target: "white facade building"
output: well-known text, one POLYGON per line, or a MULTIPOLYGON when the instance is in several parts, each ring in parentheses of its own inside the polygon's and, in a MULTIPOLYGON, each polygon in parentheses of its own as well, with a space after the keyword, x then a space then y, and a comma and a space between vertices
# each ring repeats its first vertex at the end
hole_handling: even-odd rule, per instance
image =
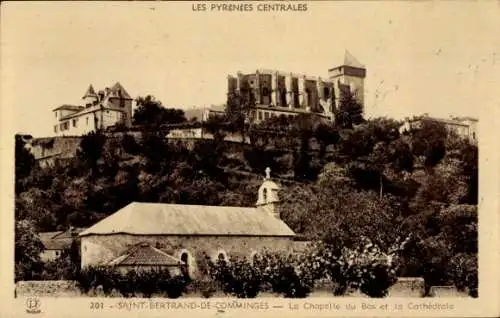
POLYGON ((100 130, 104 130, 112 126, 120 124, 130 128, 132 119, 132 99, 119 82, 111 87, 97 93, 91 84, 83 96, 84 106, 68 105, 63 105, 58 107, 53 110, 55 123, 53 125, 53 133, 57 136, 78 136, 83 135, 100 130))

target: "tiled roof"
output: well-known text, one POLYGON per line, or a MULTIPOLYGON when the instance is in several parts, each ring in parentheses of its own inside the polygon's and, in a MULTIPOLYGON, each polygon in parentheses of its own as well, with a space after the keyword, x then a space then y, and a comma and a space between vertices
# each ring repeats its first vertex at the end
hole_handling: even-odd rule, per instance
POLYGON ((137 235, 227 235, 258 236, 294 236, 295 234, 284 222, 261 209, 240 207, 207 206, 133 202, 79 234, 82 236, 96 234, 104 234, 123 233, 137 235))
POLYGON ((124 109, 121 109, 111 106, 108 104, 101 106, 103 104, 99 104, 86 108, 84 108, 77 112, 69 114, 60 118, 60 121, 66 120, 74 117, 78 117, 85 114, 96 112, 102 110, 108 110, 115 111, 124 112, 124 109))
MULTIPOLYGON (((39 233, 38 235, 42 243, 47 250, 61 250, 69 247, 73 240, 70 230, 67 231, 43 232, 39 233)), ((74 230, 77 235, 85 229, 83 228, 75 228, 74 230)))
POLYGON ((108 265, 156 265, 173 266, 177 266, 181 264, 181 260, 174 257, 148 244, 141 243, 126 251, 126 252, 115 259, 109 262, 108 265))
POLYGON ((60 110, 67 110, 78 111, 84 109, 84 107, 83 106, 69 105, 65 104, 53 109, 53 111, 60 110))

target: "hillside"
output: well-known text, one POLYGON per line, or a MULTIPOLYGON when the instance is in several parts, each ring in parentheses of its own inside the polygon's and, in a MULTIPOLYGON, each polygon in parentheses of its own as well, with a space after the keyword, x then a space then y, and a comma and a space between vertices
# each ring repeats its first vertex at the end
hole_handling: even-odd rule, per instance
POLYGON ((400 135, 397 129, 400 123, 384 118, 367 121, 353 128, 337 128, 314 123, 269 123, 247 131, 251 144, 228 143, 212 128, 215 140, 168 140, 164 133, 143 131, 140 139, 126 133, 114 138, 99 134, 83 136, 74 157, 52 167, 39 168, 24 147, 22 138, 16 138, 16 221, 29 221, 35 232, 64 229, 70 226, 83 227, 89 226, 133 201, 208 205, 253 206, 266 166, 271 168, 272 176, 281 183, 281 217, 296 232, 307 239, 315 239, 339 246, 349 246, 364 235, 386 249, 405 241, 408 257, 401 275, 429 275, 440 283, 452 278, 449 266, 459 261, 474 261, 477 251, 477 147, 449 133, 437 123, 429 121, 407 135, 400 135), (429 259, 430 255, 442 255, 439 261, 429 259))

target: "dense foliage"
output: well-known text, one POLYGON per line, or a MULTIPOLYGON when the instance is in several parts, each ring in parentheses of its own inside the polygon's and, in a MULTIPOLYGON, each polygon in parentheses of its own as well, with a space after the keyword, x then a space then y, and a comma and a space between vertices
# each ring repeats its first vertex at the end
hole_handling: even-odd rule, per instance
POLYGON ((100 288, 105 295, 110 295, 114 289, 125 297, 134 297, 140 295, 149 299, 154 294, 161 294, 165 295, 169 298, 179 298, 185 290, 188 281, 181 276, 171 276, 170 272, 166 269, 153 269, 145 271, 131 269, 123 273, 114 268, 108 267, 88 267, 81 270, 76 276, 80 289, 85 293, 100 288))
MULTIPOLYGON (((65 229, 69 226, 86 227, 134 201, 213 205, 253 206, 265 167, 272 168, 272 176, 281 181, 281 217, 294 231, 308 239, 321 241, 329 245, 336 258, 344 248, 356 250, 366 237, 384 253, 399 245, 396 270, 398 276, 417 276, 425 278, 427 286, 453 283, 468 290, 473 295, 477 294, 477 248, 478 158, 476 146, 448 132, 441 124, 423 119, 421 126, 405 134, 399 133, 400 122, 385 118, 361 120, 357 117, 344 119, 336 125, 320 121, 310 116, 299 116, 293 119, 274 117, 261 124, 243 124, 251 144, 223 143, 224 133, 237 131, 232 123, 242 123, 238 111, 245 111, 251 101, 240 102, 237 96, 232 96, 231 109, 224 118, 211 120, 205 128, 219 133, 214 140, 202 140, 188 143, 168 140, 161 125, 185 122, 184 114, 167 109, 150 97, 142 99, 134 118, 136 124, 145 127, 140 134, 127 133, 110 137, 98 133, 84 136, 77 156, 66 163, 41 169, 24 146, 24 140, 16 135, 16 277, 29 280, 31 273, 40 273, 38 254, 42 248, 34 233, 65 229)), ((295 282, 299 287, 295 296, 307 293, 310 283, 297 278, 286 266, 281 270, 288 275, 287 283, 295 282)), ((388 273, 387 266, 376 263, 372 276, 363 276, 364 281, 377 280, 388 273)), ((234 283, 228 290, 248 298, 254 292, 244 291, 234 283)), ((351 103, 343 108, 346 116, 357 116, 356 105, 351 103)), ((330 268, 331 273, 341 272, 348 276, 357 275, 339 267, 330 268)), ((235 282, 241 281, 246 273, 232 272, 235 282)), ((363 283, 365 292, 376 296, 378 292, 371 292, 371 283, 363 283)), ((347 287, 345 282, 337 281, 340 293, 347 287)), ((275 281, 274 286, 279 292, 281 282, 275 281)))

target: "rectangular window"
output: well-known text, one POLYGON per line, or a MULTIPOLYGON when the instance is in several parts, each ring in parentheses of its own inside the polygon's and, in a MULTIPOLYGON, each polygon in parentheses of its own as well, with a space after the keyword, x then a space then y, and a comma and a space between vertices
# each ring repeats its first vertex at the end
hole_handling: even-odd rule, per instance
POLYGON ((265 119, 269 119, 269 114, 270 113, 266 112, 264 114, 265 119))
POLYGON ((89 120, 88 115, 86 118, 86 124, 88 127, 89 120))
POLYGON ((57 133, 58 131, 58 127, 56 124, 54 127, 54 132, 57 133))
POLYGON ((73 127, 76 127, 77 125, 77 119, 73 119, 72 121, 73 127))
POLYGON ((260 110, 258 113, 258 119, 261 120, 262 120, 262 113, 260 110))
POLYGON ((57 118, 57 110, 55 113, 55 117, 57 118))

